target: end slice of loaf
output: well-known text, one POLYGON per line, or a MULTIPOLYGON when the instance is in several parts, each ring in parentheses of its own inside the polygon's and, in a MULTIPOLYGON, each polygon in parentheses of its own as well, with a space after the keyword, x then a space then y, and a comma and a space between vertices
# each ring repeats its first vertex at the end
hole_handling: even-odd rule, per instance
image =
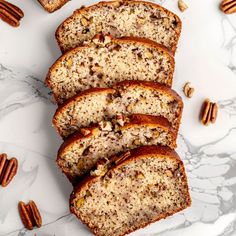
POLYGON ((144 146, 131 151, 122 156, 116 158, 110 166, 101 166, 88 177, 83 180, 75 189, 71 196, 70 202, 71 212, 75 214, 82 222, 86 224, 95 235, 100 236, 122 236, 145 226, 158 220, 165 218, 186 208, 191 205, 191 200, 188 189, 188 185, 186 176, 184 166, 177 153, 167 147, 150 146, 146 147, 144 146))
POLYGON ((57 161, 58 165, 69 178, 72 182, 76 182, 76 179, 81 176, 88 173, 96 164, 99 160, 104 158, 108 160, 110 156, 144 145, 159 145, 168 146, 172 148, 176 148, 176 140, 177 132, 172 129, 170 124, 164 117, 156 117, 145 115, 133 115, 129 118, 126 118, 120 114, 112 121, 101 122, 96 126, 82 129, 81 132, 78 132, 63 143, 58 153, 57 161))
POLYGON ((109 36, 96 35, 98 36, 92 42, 80 47, 78 47, 61 56, 50 69, 47 76, 46 82, 53 92, 56 101, 60 104, 77 93, 89 88, 98 87, 111 87, 114 83, 126 80, 133 80, 152 81, 157 82, 171 86, 174 69, 174 58, 168 53, 166 49, 156 43, 145 40, 134 38, 113 39, 109 36))
POLYGON ((44 7, 44 9, 50 13, 51 13, 59 9, 70 0, 38 0, 40 4, 44 7))
POLYGON ((111 2, 101 2, 92 6, 80 9, 74 12, 74 14, 63 22, 58 28, 56 32, 56 37, 61 50, 64 52, 79 45, 85 41, 89 40, 99 33, 107 34, 108 33, 117 38, 128 36, 132 36, 150 39, 166 46, 171 51, 175 53, 181 30, 181 21, 178 16, 164 8, 154 3, 142 1, 113 1, 111 2))
POLYGON ((92 124, 95 124, 101 121, 115 117, 117 113, 121 113, 125 115, 136 114, 134 113, 162 116, 166 118, 173 126, 174 129, 178 130, 181 118, 183 107, 183 103, 181 97, 171 89, 165 86, 151 82, 129 81, 124 81, 117 84, 114 89, 108 88, 100 88, 87 90, 72 98, 58 108, 53 118, 53 124, 54 126, 62 137, 66 137, 82 127, 86 127, 92 124))

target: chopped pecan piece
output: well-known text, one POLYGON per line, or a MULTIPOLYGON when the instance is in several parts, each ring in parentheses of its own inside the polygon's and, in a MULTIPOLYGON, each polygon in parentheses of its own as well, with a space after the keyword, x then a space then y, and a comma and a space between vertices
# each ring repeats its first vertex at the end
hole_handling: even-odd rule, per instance
POLYGON ((184 85, 183 90, 183 91, 186 97, 191 98, 192 97, 194 92, 194 88, 190 87, 190 82, 188 82, 184 85))

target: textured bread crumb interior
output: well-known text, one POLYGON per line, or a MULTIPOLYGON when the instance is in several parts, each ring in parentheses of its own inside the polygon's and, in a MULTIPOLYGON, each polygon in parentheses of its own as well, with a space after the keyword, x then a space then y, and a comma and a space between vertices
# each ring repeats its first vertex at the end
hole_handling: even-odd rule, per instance
POLYGON ((171 95, 160 90, 154 89, 147 89, 141 86, 131 86, 124 88, 119 88, 117 94, 113 94, 108 92, 95 93, 81 97, 77 101, 69 103, 54 116, 54 124, 62 135, 63 136, 67 136, 82 127, 86 127, 93 123, 97 123, 105 119, 113 118, 117 113, 130 114, 139 114, 159 115, 163 116, 172 124, 174 128, 178 128, 179 119, 181 116, 181 109, 178 104, 178 101, 171 95))
POLYGON ((170 215, 187 207, 189 203, 188 190, 182 167, 176 160, 166 157, 162 157, 158 158, 150 156, 149 158, 137 159, 113 171, 107 173, 105 176, 83 188, 76 196, 72 203, 76 214, 99 236, 109 236, 107 235, 118 236, 123 235, 128 232, 144 226, 149 223, 158 219, 162 218, 166 215, 170 215))
POLYGON ((178 41, 178 35, 181 27, 179 21, 175 15, 169 12, 160 10, 149 4, 141 3, 128 3, 124 1, 123 3, 119 2, 114 2, 114 4, 100 5, 90 8, 86 11, 84 11, 80 14, 74 14, 74 16, 60 27, 58 31, 58 39, 63 51, 70 49, 93 37, 96 33, 111 33, 114 37, 133 36, 151 39, 159 43, 164 45, 171 50, 175 47, 178 41))
POLYGON ((163 52, 163 50, 149 47, 144 44, 128 43, 112 43, 108 44, 105 46, 96 46, 95 43, 65 55, 62 60, 58 61, 54 67, 50 71, 48 78, 53 92, 59 103, 61 103, 81 91, 94 87, 111 87, 114 83, 126 80, 139 80, 152 81, 170 85, 172 81, 173 68, 171 56, 163 52))
POLYGON ((91 170, 96 164, 99 159, 108 158, 108 159, 114 155, 124 151, 138 147, 142 145, 156 145, 160 144, 164 146, 169 146, 173 148, 173 144, 175 141, 173 136, 169 131, 153 125, 136 125, 138 126, 133 126, 122 129, 121 128, 110 131, 102 131, 98 129, 98 128, 94 130, 94 135, 90 136, 86 138, 77 140, 64 149, 64 150, 60 156, 60 161, 59 161, 61 168, 72 176, 80 176, 85 174, 91 170))

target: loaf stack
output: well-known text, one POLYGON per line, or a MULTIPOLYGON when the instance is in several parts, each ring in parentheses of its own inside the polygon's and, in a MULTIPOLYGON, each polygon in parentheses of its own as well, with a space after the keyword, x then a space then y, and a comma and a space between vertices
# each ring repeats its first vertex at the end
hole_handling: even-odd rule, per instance
POLYGON ((153 3, 140 1, 115 1, 111 2, 101 2, 92 6, 79 9, 59 26, 56 32, 56 37, 61 50, 64 54, 53 64, 49 70, 46 82, 51 89, 58 106, 57 110, 53 118, 53 125, 64 141, 58 152, 57 164, 75 188, 70 199, 70 209, 95 235, 104 236, 120 236, 125 235, 158 220, 165 218, 188 207, 191 203, 185 171, 183 163, 175 151, 176 145, 176 140, 182 116, 183 104, 181 97, 171 88, 175 64, 174 57, 181 30, 181 21, 175 14, 153 3))

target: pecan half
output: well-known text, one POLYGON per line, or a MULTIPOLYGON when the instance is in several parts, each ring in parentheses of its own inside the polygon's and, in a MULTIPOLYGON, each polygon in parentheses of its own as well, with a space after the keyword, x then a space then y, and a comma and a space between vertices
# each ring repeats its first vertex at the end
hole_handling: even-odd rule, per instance
POLYGON ((18 166, 18 162, 16 158, 12 158, 9 160, 7 159, 7 155, 5 154, 0 154, 0 185, 1 183, 2 187, 6 187, 11 181, 16 174, 17 172, 18 166))
POLYGON ((20 25, 20 21, 24 16, 24 14, 22 10, 18 7, 4 0, 0 0, 0 18, 5 22, 14 27, 18 27, 20 25))
POLYGON ((34 226, 37 226, 39 229, 42 225, 42 219, 39 211, 34 201, 30 200, 28 204, 25 204, 25 203, 21 201, 19 202, 18 206, 20 217, 26 229, 31 230, 32 230, 34 226))
POLYGON ((220 5, 220 7, 221 11, 225 13, 226 14, 231 14, 236 12, 236 0, 223 0, 220 5))
POLYGON ((202 107, 200 116, 202 124, 206 125, 206 126, 210 124, 211 123, 215 123, 217 116, 218 111, 218 107, 216 103, 210 102, 210 100, 208 99, 206 99, 203 104, 202 107))

